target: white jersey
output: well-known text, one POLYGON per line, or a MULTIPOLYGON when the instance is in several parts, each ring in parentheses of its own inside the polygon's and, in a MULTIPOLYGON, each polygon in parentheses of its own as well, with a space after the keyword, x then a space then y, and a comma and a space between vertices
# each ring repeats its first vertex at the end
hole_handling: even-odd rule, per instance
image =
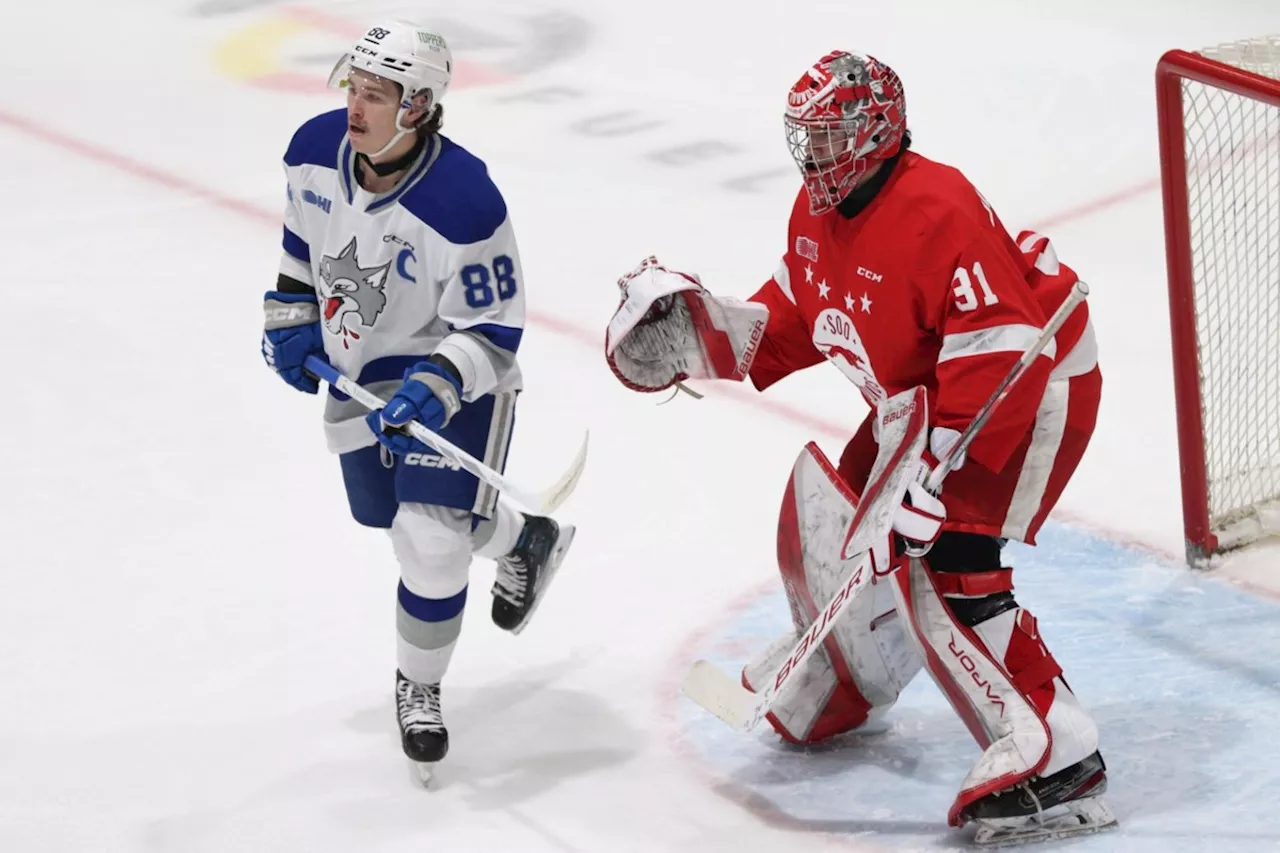
MULTIPOLYGON (((462 373, 464 401, 471 402, 493 392, 519 390, 521 378, 515 358, 525 322, 524 282, 514 235, 503 198, 489 178, 483 162, 441 134, 431 137, 401 183, 389 193, 375 194, 362 189, 355 179, 355 154, 348 139, 345 108, 312 118, 295 133, 285 157, 288 192, 280 273, 315 288, 329 361, 346 375, 387 397, 400 383, 405 370, 434 352, 446 357, 462 373)), ((373 444, 375 439, 363 421, 364 409, 331 389, 324 414, 329 450, 341 454, 373 444)))

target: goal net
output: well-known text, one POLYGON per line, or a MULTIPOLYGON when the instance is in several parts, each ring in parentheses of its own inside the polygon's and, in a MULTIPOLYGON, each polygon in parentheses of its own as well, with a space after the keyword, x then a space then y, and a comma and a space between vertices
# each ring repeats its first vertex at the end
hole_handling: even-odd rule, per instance
POLYGON ((1163 190, 1185 529, 1189 561, 1199 565, 1215 554, 1280 532, 1280 38, 1280 34, 1190 52, 1171 51, 1162 58, 1157 69, 1163 190))

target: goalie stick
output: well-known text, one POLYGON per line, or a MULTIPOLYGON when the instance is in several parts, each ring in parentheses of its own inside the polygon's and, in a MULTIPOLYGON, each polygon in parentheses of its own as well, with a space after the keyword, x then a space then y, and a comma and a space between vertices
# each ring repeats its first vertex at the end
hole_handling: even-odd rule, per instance
MULTIPOLYGON (((555 511, 574 491, 585 467, 588 448, 589 433, 584 433, 583 441, 570 466, 552 485, 538 492, 526 489, 514 483, 501 473, 489 467, 449 441, 416 421, 410 421, 405 428, 410 435, 486 483, 499 491, 500 496, 512 500, 536 515, 548 515, 555 511)), ((327 362, 313 355, 306 358, 304 368, 315 376, 371 410, 382 410, 386 401, 343 374, 327 362)))
MULTIPOLYGON (((810 625, 762 691, 754 693, 706 659, 696 660, 682 683, 682 691, 696 703, 739 732, 748 733, 763 720, 790 679, 824 641, 847 606, 875 574, 871 549, 878 539, 888 537, 891 521, 892 498, 900 502, 906 482, 889 482, 905 456, 910 438, 902 442, 878 478, 873 470, 871 484, 859 502, 842 556, 852 554, 856 561, 848 577, 810 625)), ((1074 309, 1087 297, 1089 290, 1085 283, 1079 280, 1035 340, 1022 355, 925 482, 935 495, 958 459, 1026 370, 1049 344, 1074 309)), ((923 428, 916 420, 925 416, 924 388, 915 388, 907 433, 923 428)))

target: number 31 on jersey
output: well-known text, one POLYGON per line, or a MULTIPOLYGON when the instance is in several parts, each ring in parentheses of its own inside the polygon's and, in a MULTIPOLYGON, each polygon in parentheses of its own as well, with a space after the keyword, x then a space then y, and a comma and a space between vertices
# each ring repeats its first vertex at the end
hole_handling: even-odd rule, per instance
POLYGON ((971 274, 965 267, 958 267, 953 276, 952 282, 956 305, 959 310, 967 312, 976 310, 979 306, 979 297, 974 285, 976 279, 977 289, 981 290, 981 304, 987 306, 998 304, 999 300, 992 290, 987 280, 980 262, 974 262, 971 274))

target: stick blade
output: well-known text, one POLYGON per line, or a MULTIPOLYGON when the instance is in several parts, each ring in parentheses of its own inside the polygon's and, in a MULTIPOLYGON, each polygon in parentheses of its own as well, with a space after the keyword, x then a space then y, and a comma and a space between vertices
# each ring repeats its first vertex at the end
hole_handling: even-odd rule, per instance
POLYGON ((751 731, 761 720, 760 697, 748 690, 718 667, 705 660, 696 660, 682 683, 682 690, 694 702, 733 728, 744 733, 751 731))
POLYGON ((538 507, 540 514, 550 515, 564 503, 573 493, 584 471, 588 453, 589 437, 589 431, 584 431, 582 442, 570 466, 557 482, 545 490, 538 499, 538 507))

